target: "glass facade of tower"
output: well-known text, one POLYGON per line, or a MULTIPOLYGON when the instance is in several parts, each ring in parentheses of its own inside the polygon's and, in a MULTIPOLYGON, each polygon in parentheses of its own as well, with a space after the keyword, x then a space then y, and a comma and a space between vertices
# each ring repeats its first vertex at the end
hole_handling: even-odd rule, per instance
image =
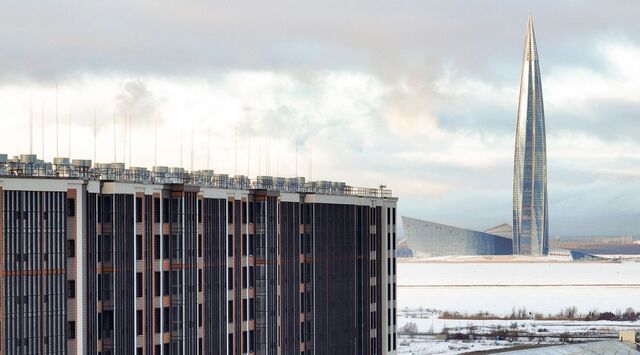
POLYGON ((548 255, 548 207, 547 184, 546 143, 544 107, 538 57, 532 20, 529 18, 526 37, 522 69, 516 132, 513 187, 513 254, 532 255, 548 255))

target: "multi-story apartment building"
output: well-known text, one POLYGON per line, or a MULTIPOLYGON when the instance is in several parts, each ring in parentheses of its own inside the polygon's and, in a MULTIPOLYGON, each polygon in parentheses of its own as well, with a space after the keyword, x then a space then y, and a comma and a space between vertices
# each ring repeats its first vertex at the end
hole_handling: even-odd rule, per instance
POLYGON ((353 188, 344 184, 264 177, 252 181, 242 176, 214 175, 212 171, 186 172, 178 168, 155 167, 152 171, 140 168, 125 169, 123 164, 99 164, 93 168, 90 161, 59 158, 52 165, 28 154, 10 159, 0 156, 0 354, 138 354, 153 355, 182 354, 392 354, 396 352, 396 200, 387 189, 353 188))

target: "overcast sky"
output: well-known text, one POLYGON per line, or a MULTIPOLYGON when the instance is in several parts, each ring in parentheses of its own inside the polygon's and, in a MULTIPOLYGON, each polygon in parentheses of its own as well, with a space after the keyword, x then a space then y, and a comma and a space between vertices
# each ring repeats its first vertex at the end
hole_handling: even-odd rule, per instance
POLYGON ((56 153, 81 158, 93 159, 93 112, 97 112, 97 159, 102 162, 114 161, 114 115, 116 119, 116 160, 130 162, 122 125, 126 114, 132 118, 132 166, 153 166, 154 121, 158 123, 158 165, 191 167, 191 140, 194 169, 213 168, 217 173, 293 176, 297 174, 319 180, 343 181, 358 186, 388 185, 400 199, 400 214, 479 230, 511 220, 513 151, 519 77, 527 16, 533 14, 540 57, 547 128, 550 227, 552 236, 640 234, 640 1, 448 1, 332 1, 310 2, 284 1, 198 1, 182 2, 156 1, 38 1, 2 2, 0 14, 0 152, 13 155, 30 151, 29 116, 33 112, 33 152, 50 160, 56 153), (58 94, 59 143, 56 149, 56 85, 58 94), (182 160, 179 155, 181 130, 184 142, 182 160), (69 116, 72 140, 69 146, 69 116))

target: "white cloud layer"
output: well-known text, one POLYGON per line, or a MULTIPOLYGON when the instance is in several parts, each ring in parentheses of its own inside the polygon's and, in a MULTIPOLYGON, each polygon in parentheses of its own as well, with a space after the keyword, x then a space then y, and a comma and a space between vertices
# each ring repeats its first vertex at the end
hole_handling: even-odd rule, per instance
MULTIPOLYGON (((115 160, 129 162, 128 143, 124 138, 124 116, 132 119, 131 165, 154 165, 154 123, 158 122, 158 164, 190 168, 193 145, 193 168, 232 174, 302 176, 369 186, 386 183, 400 198, 400 214, 480 229, 511 220, 511 181, 516 102, 526 9, 519 2, 422 4, 415 2, 345 8, 327 3, 312 9, 278 1, 289 15, 270 7, 249 11, 246 6, 187 4, 178 8, 163 3, 153 7, 134 6, 124 13, 119 2, 100 5, 101 16, 95 17, 95 8, 76 3, 67 15, 51 4, 40 7, 28 2, 8 7, 0 16, 0 114, 4 126, 0 134, 0 153, 19 154, 29 151, 29 115, 33 112, 33 151, 49 160, 56 154, 56 82, 58 99, 59 155, 69 154, 69 115, 71 111, 71 156, 93 159, 93 112, 97 112, 97 161, 114 161, 114 116, 116 137, 115 160), (463 4, 470 14, 492 6, 500 6, 505 15, 478 17, 458 11, 463 4), (118 27, 104 19, 120 18, 118 27), (359 16, 349 16, 349 10, 359 10, 359 16)), ((542 0, 535 8, 547 121, 551 226, 552 234, 640 234, 640 68, 640 27, 633 13, 636 1, 607 7, 596 2, 590 7, 542 0)))

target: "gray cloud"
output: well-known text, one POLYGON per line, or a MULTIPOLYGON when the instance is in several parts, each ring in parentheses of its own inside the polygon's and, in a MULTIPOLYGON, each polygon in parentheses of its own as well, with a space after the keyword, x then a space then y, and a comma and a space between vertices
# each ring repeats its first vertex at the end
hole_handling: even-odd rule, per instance
MULTIPOLYGON (((491 88, 516 88, 527 14, 534 14, 544 76, 568 68, 583 68, 605 73, 608 65, 594 49, 594 42, 612 37, 640 44, 640 2, 631 0, 604 3, 600 1, 440 1, 346 2, 332 0, 314 3, 287 1, 251 2, 222 2, 114 1, 95 3, 64 1, 23 1, 4 5, 0 14, 0 85, 61 84, 86 75, 126 78, 119 91, 113 93, 114 110, 128 113, 142 126, 148 124, 165 99, 144 78, 215 80, 222 73, 237 70, 268 70, 295 78, 297 87, 312 103, 319 92, 316 74, 331 71, 370 73, 389 89, 382 95, 380 107, 363 109, 366 129, 345 124, 352 117, 318 117, 317 111, 280 101, 267 108, 254 106, 249 99, 241 116, 234 118, 241 134, 252 131, 267 136, 292 140, 293 135, 304 142, 311 137, 328 142, 326 150, 335 154, 335 167, 371 181, 393 183, 401 190, 401 213, 480 229, 510 219, 510 159, 499 158, 489 166, 458 166, 447 161, 457 157, 425 161, 397 158, 410 153, 453 154, 445 148, 474 134, 508 143, 510 157, 516 107, 487 102, 482 92, 471 92, 458 96, 440 93, 435 83, 447 73, 455 84, 470 78, 491 88), (444 190, 431 196, 416 196, 404 185, 418 180, 444 190), (437 140, 428 134, 436 131, 447 137, 437 140)), ((550 162, 552 212, 557 213, 551 225, 553 233, 638 233, 638 208, 620 208, 626 190, 638 194, 637 178, 620 185, 613 168, 627 169, 638 161, 613 159, 612 167, 587 173, 585 166, 560 166, 568 161, 550 162), (589 197, 595 185, 600 190, 597 200, 589 197)), ((560 112, 547 109, 549 133, 579 132, 610 142, 639 136, 638 102, 607 100, 588 102, 581 108, 591 114, 574 113, 568 105, 560 112)), ((481 142, 465 149, 485 149, 481 142)))
POLYGON ((145 125, 149 126, 153 125, 154 116, 160 111, 163 100, 157 97, 147 86, 142 80, 133 80, 122 83, 122 91, 116 95, 114 99, 117 112, 130 118, 132 123, 139 125, 145 125))

